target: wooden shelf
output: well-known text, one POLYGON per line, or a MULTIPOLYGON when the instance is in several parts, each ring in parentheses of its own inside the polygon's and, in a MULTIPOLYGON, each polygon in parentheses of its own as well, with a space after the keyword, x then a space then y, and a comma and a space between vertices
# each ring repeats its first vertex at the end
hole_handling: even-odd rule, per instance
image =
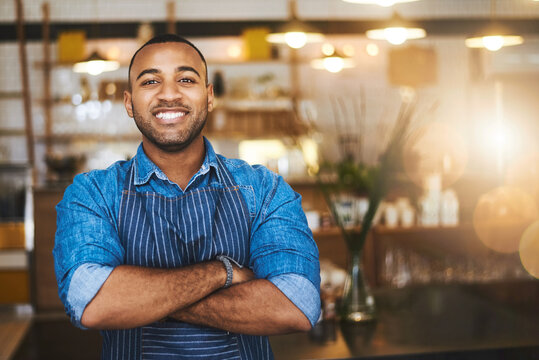
POLYGON ((0 99, 7 99, 5 100, 12 99, 22 99, 23 97, 23 93, 19 91, 0 91, 0 99))
POLYGON ((291 98, 285 97, 276 97, 278 98, 258 99, 242 99, 227 98, 219 99, 215 108, 214 111, 223 110, 227 112, 270 112, 293 111, 293 102, 291 98))
POLYGON ((381 235, 390 234, 411 234, 422 233, 443 232, 447 232, 447 233, 455 231, 469 230, 473 228, 472 223, 465 223, 454 226, 435 226, 431 227, 415 225, 410 227, 388 227, 384 225, 377 225, 373 227, 373 231, 377 234, 381 235))
POLYGON ((26 134, 25 130, 23 129, 0 129, 0 136, 25 136, 26 134))
POLYGON ((45 141, 49 140, 53 142, 64 143, 74 141, 93 141, 97 142, 101 141, 114 142, 118 142, 141 141, 141 135, 139 134, 122 135, 102 134, 54 134, 56 135, 45 136, 41 135, 35 137, 39 141, 45 141))
POLYGON ((409 248, 421 253, 426 254, 430 256, 442 258, 449 256, 462 257, 476 257, 485 256, 490 254, 494 251, 488 248, 479 240, 471 223, 464 223, 457 226, 451 227, 423 227, 399 228, 375 227, 373 231, 374 242, 388 246, 394 245, 409 248))

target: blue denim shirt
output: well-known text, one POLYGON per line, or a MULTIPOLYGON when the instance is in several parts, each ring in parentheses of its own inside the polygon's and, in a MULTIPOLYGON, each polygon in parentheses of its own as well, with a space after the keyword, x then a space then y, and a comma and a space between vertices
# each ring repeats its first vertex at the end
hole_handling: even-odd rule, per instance
MULTIPOLYGON (((115 267, 123 264, 125 252, 120 243, 118 228, 118 220, 123 184, 131 163, 135 161, 136 175, 135 184, 143 190, 155 191, 165 196, 178 196, 192 189, 205 186, 219 177, 216 155, 210 143, 205 138, 206 156, 200 170, 194 175, 184 190, 170 180, 145 154, 141 144, 133 160, 117 162, 105 170, 96 170, 76 176, 72 185, 68 187, 61 202, 57 206, 57 228, 54 251, 55 269, 61 299, 74 324, 82 328, 80 321, 85 308, 97 293, 115 267)), ((249 265, 257 278, 267 278, 286 295, 305 315, 313 326, 320 314, 320 281, 318 251, 301 206, 301 197, 279 176, 262 166, 251 166, 241 160, 221 158, 239 187, 249 211, 252 221, 250 245, 251 261, 249 265)))

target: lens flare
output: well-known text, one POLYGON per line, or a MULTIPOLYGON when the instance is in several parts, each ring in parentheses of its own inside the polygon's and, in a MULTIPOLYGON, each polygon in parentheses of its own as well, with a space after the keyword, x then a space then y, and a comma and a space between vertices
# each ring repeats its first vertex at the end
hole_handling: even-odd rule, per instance
POLYGON ((538 212, 537 207, 531 196, 519 188, 511 187, 500 187, 492 190, 480 197, 473 214, 473 225, 477 235, 484 245, 493 250, 503 253, 513 253, 519 250, 519 245, 522 235, 527 227, 538 218, 538 212))
POLYGON ((526 271, 534 277, 539 279, 539 221, 536 221, 528 227, 525 231, 520 242, 519 251, 521 262, 526 271))
POLYGON ((412 181, 419 186, 422 186, 425 178, 431 174, 436 173, 442 175, 442 184, 444 188, 449 187, 461 177, 465 169, 468 158, 468 153, 466 144, 463 138, 454 128, 447 124, 439 122, 435 122, 426 125, 416 130, 410 137, 404 147, 403 155, 404 159, 404 167, 406 172, 412 181))

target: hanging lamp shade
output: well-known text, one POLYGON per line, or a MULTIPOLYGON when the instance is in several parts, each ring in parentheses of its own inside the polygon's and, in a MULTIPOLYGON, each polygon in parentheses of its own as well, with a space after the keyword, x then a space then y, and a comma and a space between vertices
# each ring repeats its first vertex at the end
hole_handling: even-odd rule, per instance
POLYGON ((416 26, 400 17, 395 11, 391 18, 383 28, 368 30, 365 35, 370 39, 377 40, 385 40, 394 45, 399 45, 410 39, 417 39, 426 37, 426 30, 416 26))
POLYGON ((399 3, 414 2, 419 0, 343 0, 344 2, 362 4, 366 4, 377 5, 385 7, 389 7, 399 3))
POLYGON ((73 67, 73 71, 79 73, 87 73, 93 75, 98 75, 104 72, 117 70, 120 67, 119 62, 112 60, 108 60, 103 57, 95 50, 88 58, 81 62, 76 63, 73 67))
POLYGON ((496 51, 505 46, 512 46, 522 44, 524 40, 521 36, 514 34, 508 27, 501 24, 495 20, 496 16, 496 1, 490 0, 490 24, 479 33, 472 37, 467 38, 465 41, 465 46, 472 48, 485 48, 490 51, 496 51))
POLYGON ((292 48, 297 49, 301 48, 307 44, 307 43, 320 42, 324 40, 323 34, 307 24, 298 19, 297 20, 295 1, 289 1, 290 20, 278 29, 277 32, 266 35, 266 40, 271 43, 275 43, 286 44, 292 48))
POLYGON ((470 48, 485 48, 490 51, 496 51, 505 46, 512 46, 522 44, 524 41, 522 36, 514 34, 509 28, 498 23, 493 22, 479 33, 465 40, 465 45, 470 48))
POLYGON ((311 67, 317 69, 326 70, 332 73, 337 73, 341 71, 346 68, 351 68, 355 66, 355 62, 349 57, 345 56, 337 51, 333 46, 332 51, 324 54, 321 58, 313 59, 311 62, 311 67))

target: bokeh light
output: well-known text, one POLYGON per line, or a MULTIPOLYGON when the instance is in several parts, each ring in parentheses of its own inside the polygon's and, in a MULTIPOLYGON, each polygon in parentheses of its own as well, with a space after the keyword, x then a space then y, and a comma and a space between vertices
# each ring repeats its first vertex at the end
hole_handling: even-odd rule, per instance
POLYGON ((230 45, 227 49, 227 54, 230 58, 237 59, 242 55, 242 48, 238 45, 230 45))
POLYGON ((330 56, 334 54, 335 52, 335 48, 332 44, 328 43, 324 43, 321 48, 322 53, 326 56, 330 56))
POLYGON ((493 250, 503 253, 511 253, 519 251, 520 240, 526 228, 533 222, 538 219, 538 212, 537 207, 530 195, 521 189, 507 186, 496 188, 481 196, 479 199, 473 214, 473 225, 477 235, 484 245, 493 250))
POLYGON ((419 186, 423 185, 424 179, 433 174, 440 174, 442 178, 442 185, 445 189, 455 183, 463 174, 467 164, 468 158, 468 153, 466 144, 462 136, 452 127, 448 124, 440 122, 433 122, 421 127, 412 133, 404 147, 403 156, 405 171, 412 181, 419 186))
POLYGON ((505 182, 506 186, 518 187, 530 194, 539 208, 539 153, 527 153, 527 154, 517 158, 510 162, 506 171, 505 182))
POLYGON ((520 242, 519 251, 521 262, 526 271, 534 277, 539 279, 539 220, 531 224, 525 231, 520 242))
POLYGON ((375 43, 371 43, 366 46, 366 51, 369 56, 373 56, 373 57, 378 55, 379 53, 379 49, 378 45, 374 44, 375 43))

